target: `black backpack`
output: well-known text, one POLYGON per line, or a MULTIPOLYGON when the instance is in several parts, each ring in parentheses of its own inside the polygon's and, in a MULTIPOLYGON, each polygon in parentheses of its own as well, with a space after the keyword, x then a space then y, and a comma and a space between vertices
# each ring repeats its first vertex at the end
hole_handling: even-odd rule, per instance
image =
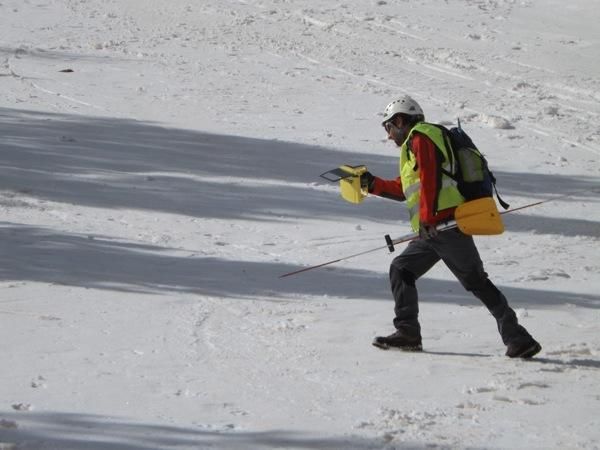
POLYGON ((458 189, 461 194, 467 201, 485 197, 492 197, 495 191, 498 201, 504 209, 508 209, 510 205, 503 201, 499 195, 496 186, 496 179, 493 174, 489 169, 486 158, 482 155, 466 132, 461 127, 459 119, 457 126, 448 129, 440 125, 437 125, 442 131, 447 144, 452 149, 451 153, 454 160, 454 174, 442 168, 442 172, 457 181, 458 189))

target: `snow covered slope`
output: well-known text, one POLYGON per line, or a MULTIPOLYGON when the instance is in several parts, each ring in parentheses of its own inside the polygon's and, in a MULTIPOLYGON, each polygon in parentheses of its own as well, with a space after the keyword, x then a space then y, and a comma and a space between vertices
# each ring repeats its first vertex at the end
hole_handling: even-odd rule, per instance
POLYGON ((596 0, 435 0, 409 1, 169 0, 0 0, 0 362, 0 449, 330 448, 335 449, 454 448, 598 448, 600 444, 600 200, 600 51, 599 10, 596 0), (359 206, 348 204, 318 174, 343 164, 366 164, 376 176, 397 177, 398 155, 379 124, 386 103, 407 92, 421 103, 430 121, 451 124, 458 118, 490 160, 504 198, 515 207, 569 193, 573 195, 505 217, 506 234, 477 239, 487 270, 544 349, 533 361, 508 360, 489 314, 440 264, 419 282, 425 353, 382 352, 369 345, 374 335, 392 332, 393 307, 386 274, 393 256, 384 251, 280 280, 280 274, 385 244, 382 236, 409 232, 404 205, 372 197, 359 206))

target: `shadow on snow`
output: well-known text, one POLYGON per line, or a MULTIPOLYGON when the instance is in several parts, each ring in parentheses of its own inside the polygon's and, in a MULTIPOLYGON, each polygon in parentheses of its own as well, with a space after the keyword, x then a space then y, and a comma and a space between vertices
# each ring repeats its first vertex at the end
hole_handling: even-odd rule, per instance
MULTIPOLYGON (((405 206, 384 201, 368 201, 357 207, 340 200, 335 187, 324 189, 317 186, 329 184, 319 178, 320 173, 345 163, 367 162, 372 172, 387 178, 395 178, 398 161, 392 151, 388 157, 365 153, 350 153, 326 148, 280 141, 221 135, 165 127, 135 120, 65 115, 0 108, 0 144, 3 154, 0 190, 29 194, 38 199, 105 208, 131 208, 174 213, 193 217, 274 221, 286 217, 372 218, 376 220, 406 220, 405 206)), ((515 173, 497 173, 499 182, 508 201, 512 192, 546 198, 571 191, 598 187, 598 180, 554 175, 515 173)), ((600 227, 597 222, 573 219, 536 220, 520 212, 510 219, 511 231, 530 230, 533 222, 539 232, 556 234, 580 233, 597 237, 600 227)), ((581 200, 598 201, 598 194, 582 192, 576 197, 581 200)))
MULTIPOLYGON (((208 448, 249 449, 293 448, 302 449, 341 449, 356 450, 379 449, 384 445, 383 439, 373 438, 369 439, 356 436, 314 436, 308 433, 276 430, 255 432, 230 430, 225 426, 201 425, 191 428, 128 422, 115 418, 83 414, 61 413, 41 413, 13 414, 0 412, 0 444, 16 444, 18 449, 48 448, 66 450, 146 450, 173 448, 187 448, 191 449, 208 448)), ((425 449, 427 445, 413 445, 407 443, 405 449, 425 449)))
MULTIPOLYGON (((395 220, 405 216, 403 205, 377 201, 366 202, 358 208, 339 199, 336 189, 316 189, 319 174, 344 162, 367 161, 375 173, 394 175, 398 158, 344 152, 325 148, 279 141, 220 135, 170 128, 132 120, 61 115, 0 108, 0 145, 3 150, 0 190, 5 191, 3 206, 11 206, 11 194, 24 193, 42 200, 115 209, 128 208, 175 213, 194 217, 238 220, 275 221, 285 218, 320 217, 395 220)), ((96 238, 7 223, 0 228, 2 256, 0 275, 3 280, 27 280, 128 291, 179 291, 231 297, 261 297, 302 294, 389 299, 386 275, 340 267, 314 271, 299 278, 280 280, 276 277, 297 267, 280 262, 244 262, 205 257, 181 250, 119 242, 109 237, 96 238)), ((582 178, 535 174, 498 174, 516 193, 532 182, 539 197, 561 194, 570 190, 595 188, 597 181, 582 178)), ((536 220, 519 213, 507 219, 510 229, 536 230, 545 233, 599 236, 598 222, 575 219, 550 219, 536 220)), ((598 307, 598 297, 511 288, 505 291, 514 301, 545 305, 569 303, 598 307)), ((423 281, 423 294, 451 291, 456 284, 441 281, 423 281)), ((578 193, 579 200, 597 201, 595 193, 578 193)), ((449 300, 437 295, 435 301, 449 300)), ((465 298, 462 292, 454 297, 465 298)))
MULTIPOLYGON (((300 295, 329 296, 353 299, 390 300, 390 296, 387 274, 338 266, 318 269, 297 276, 281 279, 277 276, 297 268, 282 262, 260 262, 228 260, 212 257, 204 257, 184 250, 112 240, 105 237, 92 237, 76 234, 58 234, 53 230, 4 223, 0 223, 0 280, 24 280, 127 292, 144 292, 151 293, 178 292, 221 297, 274 299, 279 300, 284 297, 296 298, 300 295)), ((573 293, 513 288, 502 288, 513 306, 525 305, 552 306, 568 303, 595 308, 600 307, 600 297, 573 293)), ((464 291, 458 282, 429 279, 425 277, 419 283, 422 301, 479 304, 476 299, 464 291)), ((388 266, 384 258, 391 259, 391 255, 382 256, 382 265, 388 266)))
POLYGON ((278 141, 218 135, 188 130, 173 129, 133 120, 83 117, 0 109, 0 145, 3 149, 2 172, 0 189, 27 194, 43 200, 106 208, 129 208, 164 212, 204 218, 264 220, 273 221, 283 217, 362 217, 369 216, 393 220, 405 219, 404 206, 398 203, 394 209, 382 202, 370 202, 361 208, 341 201, 333 184, 329 190, 315 189, 316 184, 330 185, 319 177, 320 173, 345 163, 370 160, 374 167, 385 167, 392 175, 397 166, 397 158, 347 153, 325 148, 278 141))

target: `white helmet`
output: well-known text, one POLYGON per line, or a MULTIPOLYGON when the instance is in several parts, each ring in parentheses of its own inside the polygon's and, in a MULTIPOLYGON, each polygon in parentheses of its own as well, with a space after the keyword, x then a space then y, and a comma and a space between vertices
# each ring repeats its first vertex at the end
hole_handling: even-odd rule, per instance
POLYGON ((393 118, 396 114, 419 115, 424 115, 423 111, 419 104, 413 99, 410 96, 406 95, 394 101, 387 105, 384 112, 383 117, 383 124, 393 118))

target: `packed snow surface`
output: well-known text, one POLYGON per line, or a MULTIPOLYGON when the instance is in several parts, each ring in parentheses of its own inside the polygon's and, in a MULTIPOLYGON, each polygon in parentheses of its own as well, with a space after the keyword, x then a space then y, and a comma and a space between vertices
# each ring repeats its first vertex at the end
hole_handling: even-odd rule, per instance
POLYGON ((597 0, 300 1, 280 0, 0 0, 0 428, 0 449, 205 449, 600 448, 600 435, 600 11, 597 0), (386 275, 392 256, 385 249, 280 280, 280 274, 384 245, 383 235, 402 236, 410 231, 404 204, 374 197, 356 206, 342 201, 337 186, 318 177, 341 164, 366 164, 374 175, 393 179, 398 173, 398 151, 379 124, 386 103, 408 93, 424 107, 428 120, 449 125, 458 119, 491 161, 502 196, 514 207, 549 199, 555 200, 505 216, 505 234, 476 238, 487 271, 544 349, 531 361, 507 359, 492 317, 440 264, 418 282, 425 353, 382 352, 369 344, 374 336, 392 333, 393 304, 386 275))

